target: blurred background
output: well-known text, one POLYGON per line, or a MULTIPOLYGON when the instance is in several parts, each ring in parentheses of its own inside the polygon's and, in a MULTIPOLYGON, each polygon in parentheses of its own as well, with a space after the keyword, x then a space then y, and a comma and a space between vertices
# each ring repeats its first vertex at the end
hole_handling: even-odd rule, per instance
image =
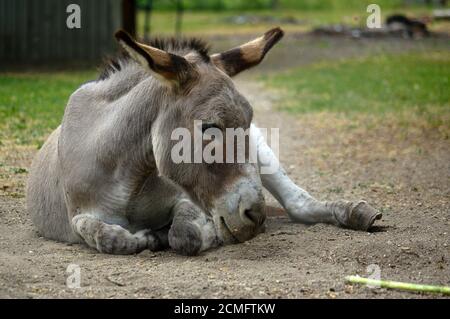
POLYGON ((65 65, 69 63, 96 64, 103 55, 114 51, 115 45, 112 35, 117 28, 123 28, 133 35, 144 39, 153 36, 193 36, 206 37, 215 45, 235 37, 261 33, 276 25, 282 26, 289 35, 348 35, 356 38, 398 35, 413 38, 422 37, 431 31, 435 34, 449 32, 447 0, 381 0, 376 2, 380 9, 384 26, 379 32, 367 32, 366 21, 369 15, 367 8, 372 1, 358 0, 257 0, 250 1, 239 0, 83 0, 0 0, 0 32, 1 37, 0 58, 1 66, 18 66, 35 62, 55 67, 59 63, 65 65), (414 24, 397 25, 396 33, 385 24, 391 15, 400 15, 412 19, 414 24), (80 28, 68 28, 66 23, 71 13, 70 4, 78 4, 80 12, 80 28))
POLYGON ((372 12, 368 12, 368 5, 374 1, 357 0, 94 0, 0 0, 0 115, 1 139, 40 145, 47 135, 60 121, 67 98, 80 84, 97 76, 96 69, 104 58, 118 50, 112 34, 121 27, 143 41, 153 36, 198 37, 210 42, 212 52, 222 51, 247 41, 275 26, 281 26, 286 32, 286 36, 259 67, 239 76, 265 85, 282 93, 277 104, 280 109, 294 113, 326 111, 352 113, 368 112, 382 115, 386 112, 417 113, 432 127, 448 138, 449 62, 450 9, 446 0, 380 0, 376 2, 380 9, 380 28, 367 28, 367 21, 372 12), (73 11, 72 4, 77 4, 80 12, 73 11), (79 23, 79 27, 69 27, 68 23, 79 23))
POLYGON ((41 143, 47 133, 59 123, 68 96, 81 83, 96 77, 96 68, 105 56, 113 54, 118 49, 112 34, 121 27, 143 41, 153 36, 199 37, 209 42, 213 52, 224 50, 249 40, 275 26, 281 26, 286 32, 286 37, 268 56, 262 65, 242 75, 284 92, 280 108, 296 113, 308 111, 364 112, 407 111, 415 110, 425 116, 430 124, 447 134, 449 59, 450 12, 447 0, 380 0, 376 2, 380 9, 381 28, 371 29, 367 27, 368 5, 374 1, 357 0, 94 0, 0 0, 0 127, 4 127, 0 139, 13 139, 21 143, 41 143), (76 22, 69 7, 72 3, 79 6, 79 28, 68 28, 67 21, 76 22))

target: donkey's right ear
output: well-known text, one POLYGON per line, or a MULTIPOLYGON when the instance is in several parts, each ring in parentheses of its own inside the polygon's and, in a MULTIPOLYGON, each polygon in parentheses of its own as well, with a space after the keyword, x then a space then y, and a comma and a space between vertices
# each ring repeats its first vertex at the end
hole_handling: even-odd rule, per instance
POLYGON ((196 72, 193 66, 183 57, 169 53, 163 50, 137 42, 126 32, 121 30, 120 30, 115 33, 116 38, 119 43, 135 61, 150 71, 159 78, 165 81, 182 85, 184 84, 192 78, 196 72))

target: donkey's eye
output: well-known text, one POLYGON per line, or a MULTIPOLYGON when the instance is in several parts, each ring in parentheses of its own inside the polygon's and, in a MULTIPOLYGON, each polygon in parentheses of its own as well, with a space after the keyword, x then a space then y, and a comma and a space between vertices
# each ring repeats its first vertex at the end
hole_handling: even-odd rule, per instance
POLYGON ((204 132, 210 128, 215 128, 220 130, 220 128, 217 124, 213 123, 202 123, 202 128, 201 126, 202 132, 202 133, 206 133, 204 132))

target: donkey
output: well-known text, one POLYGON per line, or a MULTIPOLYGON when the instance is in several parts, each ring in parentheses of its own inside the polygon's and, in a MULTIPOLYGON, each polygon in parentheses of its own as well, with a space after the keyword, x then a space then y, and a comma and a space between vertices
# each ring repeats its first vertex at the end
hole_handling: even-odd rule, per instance
POLYGON ((263 231, 266 217, 262 187, 266 188, 280 203, 293 221, 304 223, 327 223, 358 230, 366 230, 382 215, 363 201, 318 201, 292 182, 281 167, 271 174, 260 174, 260 165, 278 164, 278 160, 257 127, 252 123, 253 109, 235 87, 231 77, 261 62, 265 55, 283 37, 283 31, 276 27, 258 38, 239 47, 217 54, 209 55, 206 44, 196 39, 186 40, 155 40, 148 44, 139 43, 122 30, 114 35, 125 52, 124 56, 110 63, 97 80, 84 84, 70 96, 61 124, 50 136, 34 159, 27 185, 27 208, 40 235, 53 240, 74 243, 84 243, 102 253, 119 254, 134 254, 148 248, 153 251, 170 248, 181 254, 194 255, 220 245, 245 242, 263 231), (242 128, 250 132, 248 141, 253 141, 257 147, 257 163, 174 163, 171 159, 171 150, 175 142, 171 138, 171 132, 178 127, 187 128, 190 132, 209 129, 242 128), (202 120, 202 127, 195 127, 194 120, 202 120))

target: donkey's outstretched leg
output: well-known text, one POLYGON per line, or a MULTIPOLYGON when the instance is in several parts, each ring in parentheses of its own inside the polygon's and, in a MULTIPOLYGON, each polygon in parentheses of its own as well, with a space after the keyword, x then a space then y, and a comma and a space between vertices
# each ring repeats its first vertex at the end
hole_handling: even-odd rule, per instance
POLYGON ((145 249, 156 250, 160 249, 162 243, 158 236, 153 232, 149 230, 142 230, 133 234, 126 229, 119 225, 105 223, 97 217, 91 214, 79 214, 72 218, 71 224, 73 229, 89 246, 98 250, 99 252, 111 254, 133 254, 138 253, 145 249))
POLYGON ((270 174, 261 174, 262 185, 274 196, 285 209, 287 213, 293 221, 310 224, 315 223, 327 223, 358 230, 368 230, 373 224, 375 220, 381 218, 381 213, 378 212, 364 201, 351 202, 342 200, 336 201, 319 201, 311 196, 308 192, 299 187, 289 178, 271 149, 267 144, 259 129, 252 124, 250 134, 257 146, 258 166, 263 166, 277 167, 274 173, 270 174))
POLYGON ((171 248, 184 255, 196 255, 201 252, 220 245, 221 241, 219 238, 212 218, 204 213, 201 209, 188 199, 182 199, 174 206, 174 217, 168 236, 169 244, 171 248))

